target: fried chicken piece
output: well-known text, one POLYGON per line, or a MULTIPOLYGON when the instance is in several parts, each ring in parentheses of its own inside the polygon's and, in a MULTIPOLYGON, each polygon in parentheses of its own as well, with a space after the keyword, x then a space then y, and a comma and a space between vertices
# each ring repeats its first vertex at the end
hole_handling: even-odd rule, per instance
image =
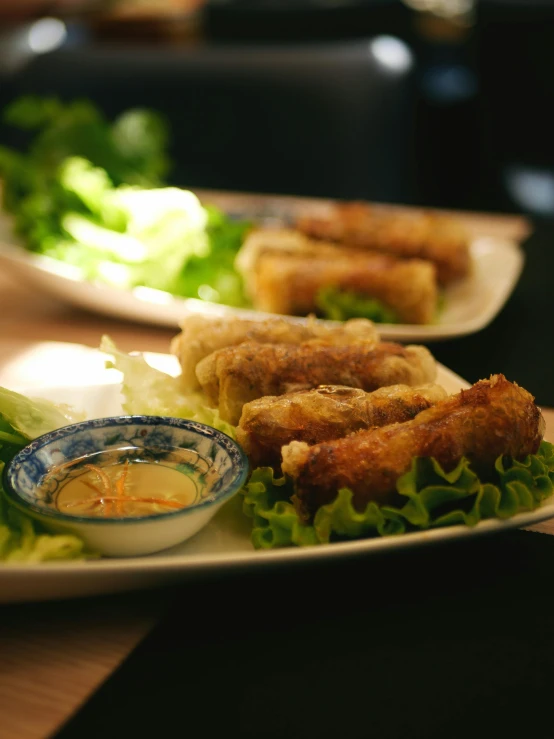
POLYGON ((382 388, 370 393, 360 389, 334 385, 325 385, 317 388, 278 396, 263 397, 246 404, 243 408, 237 432, 237 439, 247 453, 253 468, 260 466, 271 466, 279 473, 281 465, 281 447, 294 440, 313 445, 323 441, 341 438, 355 431, 409 420, 448 395, 440 385, 427 385, 413 388, 406 385, 395 385, 382 388))
POLYGON ((389 253, 401 257, 416 257, 430 260, 436 265, 439 283, 446 284, 467 276, 470 270, 469 236, 462 224, 450 217, 430 212, 397 213, 380 210, 362 203, 349 203, 335 205, 326 217, 306 215, 298 218, 295 228, 310 237, 341 243, 348 246, 369 249, 389 253))
POLYGON ((394 312, 400 323, 417 324, 428 324, 434 320, 437 312, 438 296, 435 268, 431 262, 418 259, 398 259, 384 254, 352 252, 339 258, 325 256, 279 255, 274 252, 260 255, 257 265, 255 290, 251 297, 256 308, 263 311, 295 315, 304 315, 318 310, 318 295, 322 289, 329 286, 365 297, 377 299, 394 312))
POLYGON ((236 265, 245 282, 246 290, 256 309, 280 314, 305 315, 318 310, 317 298, 321 288, 332 287, 379 300, 395 312, 400 322, 415 324, 431 323, 436 316, 438 295, 435 265, 429 261, 420 259, 403 259, 364 249, 354 249, 309 239, 297 231, 282 229, 259 229, 249 235, 237 256, 236 265))
POLYGON ((231 316, 222 318, 197 315, 186 316, 181 323, 181 332, 172 341, 171 352, 179 358, 182 372, 181 377, 182 386, 185 392, 193 392, 201 389, 195 372, 198 362, 218 349, 239 344, 246 341, 265 343, 299 344, 315 340, 333 345, 352 344, 360 342, 374 345, 380 340, 374 324, 366 319, 352 319, 343 323, 335 323, 319 321, 312 316, 302 323, 279 318, 264 320, 249 320, 231 316))
POLYGON ((433 382, 436 376, 436 363, 429 351, 421 346, 403 346, 392 343, 367 344, 363 343, 340 346, 327 345, 316 342, 294 345, 247 343, 218 350, 202 360, 196 367, 197 377, 210 403, 219 408, 221 418, 235 425, 239 421, 244 404, 260 397, 313 388, 323 384, 339 384, 371 391, 388 385, 403 384, 414 386, 433 382))
POLYGON ((479 474, 491 471, 498 456, 507 455, 520 459, 537 451, 544 432, 544 420, 530 393, 500 375, 494 375, 418 414, 413 420, 353 434, 345 438, 310 446, 304 442, 293 441, 282 449, 282 470, 295 480, 295 505, 303 519, 310 520, 319 507, 333 500, 340 488, 347 487, 354 491, 353 504, 361 512, 370 500, 380 504, 399 504, 401 500, 396 490, 397 479, 410 469, 414 457, 434 457, 446 471, 453 469, 464 455, 479 474))

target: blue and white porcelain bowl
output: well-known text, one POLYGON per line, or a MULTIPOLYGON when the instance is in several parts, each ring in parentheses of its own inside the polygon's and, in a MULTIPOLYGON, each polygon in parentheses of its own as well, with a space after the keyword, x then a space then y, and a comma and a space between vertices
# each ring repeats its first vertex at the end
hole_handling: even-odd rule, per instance
POLYGON ((70 533, 80 536, 90 550, 106 556, 136 556, 163 550, 186 540, 207 524, 221 506, 241 488, 248 474, 248 461, 241 447, 227 435, 204 424, 182 419, 151 416, 121 416, 92 420, 67 426, 37 438, 18 453, 4 471, 4 487, 9 500, 20 509, 37 519, 50 531, 70 533), (50 472, 69 462, 101 453, 104 457, 109 454, 116 463, 119 455, 129 455, 129 449, 139 449, 142 456, 158 461, 166 454, 187 452, 191 464, 199 464, 203 473, 209 470, 210 485, 199 490, 192 503, 181 509, 149 515, 120 517, 79 516, 57 510, 54 504, 60 482, 59 475, 47 477, 50 472))

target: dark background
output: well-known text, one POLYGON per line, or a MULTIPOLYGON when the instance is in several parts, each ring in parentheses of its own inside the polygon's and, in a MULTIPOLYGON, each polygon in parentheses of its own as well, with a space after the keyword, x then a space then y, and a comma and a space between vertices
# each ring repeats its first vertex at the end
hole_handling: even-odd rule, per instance
MULTIPOLYGON (((101 23, 93 13, 67 17, 68 35, 61 47, 43 54, 22 53, 24 42, 15 38, 32 21, 5 23, 0 42, 0 105, 24 92, 93 98, 110 116, 132 105, 152 106, 166 113, 173 130, 174 183, 189 186, 378 200, 490 211, 522 212, 550 217, 554 212, 554 155, 551 132, 554 128, 554 4, 546 0, 477 0, 473 14, 462 24, 416 10, 400 0, 354 0, 332 3, 313 0, 211 0, 199 11, 194 32, 168 40, 152 21, 138 25, 101 23), (400 48, 400 67, 375 59, 370 42, 384 37, 400 48)), ((8 144, 20 141, 3 126, 0 139, 8 144)))

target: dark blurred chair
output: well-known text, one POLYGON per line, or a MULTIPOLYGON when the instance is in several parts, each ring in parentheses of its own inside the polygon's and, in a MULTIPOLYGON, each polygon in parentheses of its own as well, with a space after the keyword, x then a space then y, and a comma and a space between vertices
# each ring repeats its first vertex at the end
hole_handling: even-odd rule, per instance
POLYGON ((552 73, 554 62, 554 0, 481 0, 478 6, 476 43, 481 90, 481 114, 483 147, 487 154, 487 168, 483 173, 490 193, 495 193, 500 207, 509 210, 514 209, 554 218, 554 77, 552 73))
MULTIPOLYGON (((404 42, 388 35, 362 41, 281 47, 261 46, 201 46, 194 48, 112 46, 90 43, 78 44, 33 57, 3 74, 0 86, 0 104, 24 93, 92 98, 110 116, 132 106, 149 106, 165 113, 172 129, 173 182, 187 186, 405 202, 412 202, 415 165, 413 146, 415 97, 412 53, 404 42)), ((3 142, 18 141, 4 125, 0 131, 3 142)))
POLYGON ((338 2, 326 0, 207 0, 203 11, 203 22, 206 34, 211 38, 223 42, 236 41, 259 41, 279 43, 289 43, 293 41, 352 39, 366 38, 378 34, 391 34, 405 39, 410 36, 411 14, 409 7, 401 0, 342 0, 338 2))

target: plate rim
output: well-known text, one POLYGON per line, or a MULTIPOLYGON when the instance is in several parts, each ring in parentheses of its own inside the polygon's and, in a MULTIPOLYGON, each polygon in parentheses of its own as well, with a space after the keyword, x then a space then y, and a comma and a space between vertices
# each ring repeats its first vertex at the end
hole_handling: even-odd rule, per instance
POLYGON ((17 563, 0 564, 0 581, 26 573, 29 577, 58 575, 62 572, 96 574, 107 573, 130 574, 159 572, 161 574, 195 572, 211 569, 216 566, 230 569, 260 566, 264 561, 272 564, 297 563, 383 552, 392 552, 413 547, 452 540, 460 541, 472 537, 528 527, 554 517, 554 500, 549 498, 550 502, 533 511, 522 513, 507 519, 487 519, 472 527, 460 525, 440 527, 396 536, 388 536, 302 547, 285 547, 280 549, 241 551, 230 555, 224 552, 210 555, 179 555, 147 556, 92 560, 73 560, 44 562, 39 564, 17 563))

